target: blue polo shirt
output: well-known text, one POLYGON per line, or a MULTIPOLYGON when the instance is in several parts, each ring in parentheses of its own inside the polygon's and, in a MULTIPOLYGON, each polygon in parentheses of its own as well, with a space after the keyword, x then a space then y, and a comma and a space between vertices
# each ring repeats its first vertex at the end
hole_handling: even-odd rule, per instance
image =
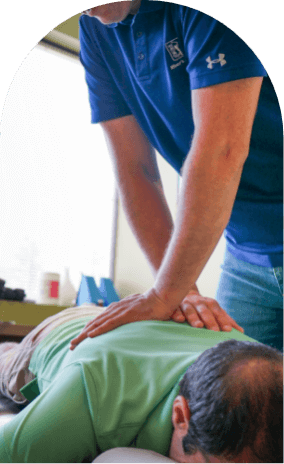
POLYGON ((245 164, 233 211, 225 233, 229 249, 237 258, 260 266, 273 267, 282 265, 282 197, 283 131, 281 113, 273 86, 263 66, 249 47, 233 32, 215 19, 191 8, 166 2, 143 0, 137 15, 130 15, 120 23, 105 26, 95 18, 84 16, 80 17, 80 37, 81 47, 80 58, 85 70, 91 108, 92 122, 96 123, 133 114, 154 148, 179 172, 190 149, 194 128, 191 101, 191 90, 239 79, 260 76, 264 78, 252 133, 249 155, 245 164))

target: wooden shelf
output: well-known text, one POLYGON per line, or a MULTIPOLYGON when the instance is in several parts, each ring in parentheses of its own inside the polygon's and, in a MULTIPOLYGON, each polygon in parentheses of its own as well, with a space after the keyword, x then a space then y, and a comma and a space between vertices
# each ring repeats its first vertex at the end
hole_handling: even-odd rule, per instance
POLYGON ((6 322, 13 321, 18 325, 29 326, 36 326, 41 322, 48 317, 58 313, 68 306, 44 305, 40 305, 28 303, 0 300, 0 321, 6 322))
POLYGON ((27 335, 28 333, 32 331, 35 326, 31 325, 23 325, 13 324, 5 322, 1 323, 0 324, 0 336, 12 336, 23 337, 27 335))
POLYGON ((4 322, 0 323, 0 342, 11 341, 20 341, 29 333, 33 330, 35 326, 31 325, 26 325, 12 324, 7 322, 4 322))

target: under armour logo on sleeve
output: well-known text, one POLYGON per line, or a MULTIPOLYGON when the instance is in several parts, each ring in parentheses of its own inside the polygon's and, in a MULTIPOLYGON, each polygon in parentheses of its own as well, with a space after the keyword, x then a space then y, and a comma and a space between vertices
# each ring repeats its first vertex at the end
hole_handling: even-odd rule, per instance
POLYGON ((219 58, 220 59, 211 60, 211 58, 209 55, 206 59, 206 60, 209 64, 208 63, 207 68, 212 69, 213 69, 213 64, 221 63, 220 64, 221 66, 225 65, 227 63, 225 59, 225 54, 218 54, 219 58))

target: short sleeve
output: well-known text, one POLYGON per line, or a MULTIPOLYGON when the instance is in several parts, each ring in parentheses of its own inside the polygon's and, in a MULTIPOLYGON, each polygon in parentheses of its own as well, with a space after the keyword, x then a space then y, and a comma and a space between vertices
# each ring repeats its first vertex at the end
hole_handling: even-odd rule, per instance
POLYGON ((81 462, 88 457, 93 459, 97 455, 96 448, 96 441, 91 418, 80 365, 72 365, 64 370, 49 387, 9 422, 0 429, 1 444, 0 449, 0 462, 34 462, 38 463, 81 462))
POLYGON ((80 19, 79 23, 80 29, 80 60, 85 70, 85 76, 89 94, 89 98, 91 109, 91 119, 92 123, 96 123, 125 116, 131 114, 130 110, 115 82, 107 65, 100 51, 95 35, 95 24, 94 19, 83 15, 80 19))
POLYGON ((189 73, 191 89, 196 89, 217 84, 239 79, 261 76, 266 76, 267 74, 261 63, 254 53, 241 38, 223 24, 211 17, 201 12, 187 8, 184 13, 183 18, 183 28, 184 46, 188 59, 187 72, 189 73))

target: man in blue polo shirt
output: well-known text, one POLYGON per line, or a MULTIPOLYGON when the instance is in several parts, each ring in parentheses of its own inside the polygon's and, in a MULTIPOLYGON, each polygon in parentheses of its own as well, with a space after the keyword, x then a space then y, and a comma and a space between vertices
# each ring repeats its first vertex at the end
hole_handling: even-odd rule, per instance
POLYGON ((260 341, 282 349, 282 295, 283 279, 282 256, 282 166, 283 137, 281 114, 276 94, 264 68, 252 51, 237 35, 213 18, 191 8, 161 1, 135 0, 114 3, 92 8, 80 20, 81 61, 85 69, 93 123, 101 123, 114 163, 121 199, 130 224, 150 264, 156 279, 152 289, 142 295, 135 295, 111 306, 105 313, 87 327, 72 343, 73 347, 87 336, 96 336, 122 324, 143 319, 163 319, 186 320, 193 326, 227 331, 235 326, 232 318, 245 329, 246 334, 260 341), (224 231, 228 243, 216 301, 199 295, 195 283, 224 231), (174 226, 164 195, 155 157, 154 148, 183 176, 178 213, 174 226))

